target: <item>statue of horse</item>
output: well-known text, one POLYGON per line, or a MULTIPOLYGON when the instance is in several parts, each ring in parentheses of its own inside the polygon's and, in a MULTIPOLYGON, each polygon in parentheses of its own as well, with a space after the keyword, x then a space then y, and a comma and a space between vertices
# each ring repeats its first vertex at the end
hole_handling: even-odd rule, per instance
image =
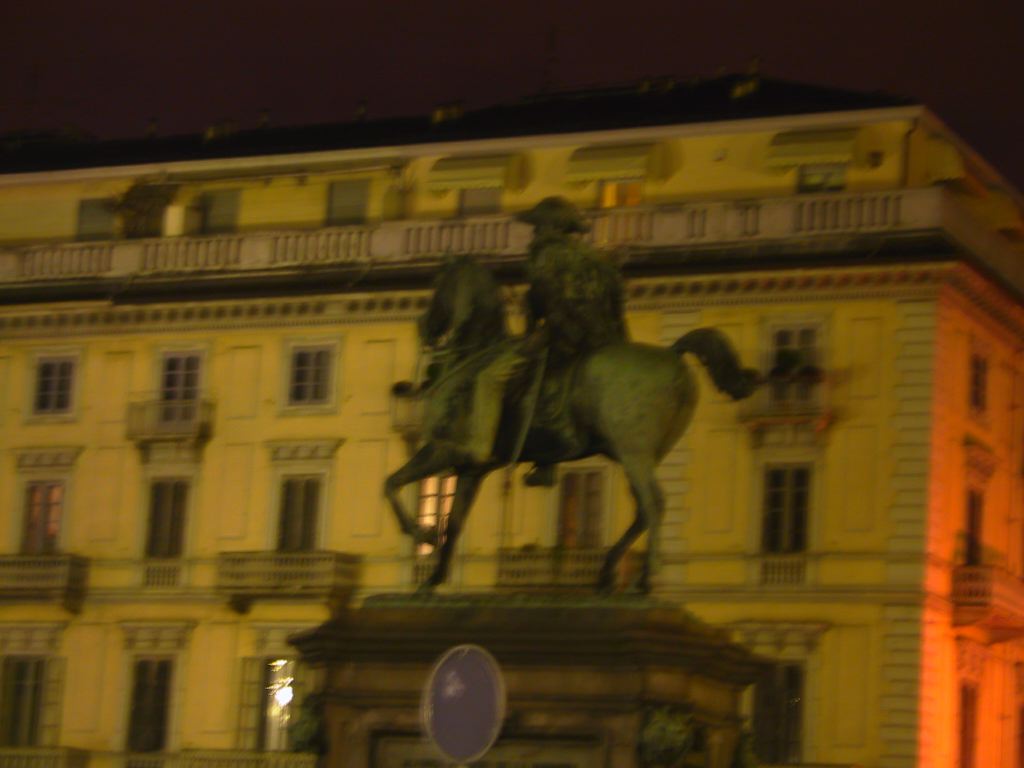
MULTIPOLYGON (((497 356, 529 360, 530 338, 509 335, 500 288, 489 270, 468 256, 447 261, 438 274, 431 304, 419 322, 421 339, 427 347, 436 348, 434 368, 424 387, 424 443, 408 462, 385 480, 385 493, 402 531, 419 542, 435 541, 436 531, 419 525, 406 511, 399 491, 408 484, 442 473, 455 473, 457 480, 444 538, 434 569, 421 589, 427 591, 445 581, 454 548, 482 480, 493 470, 514 461, 549 464, 601 454, 622 465, 635 501, 635 519, 607 552, 596 587, 605 592, 615 588, 617 566, 622 556, 643 532, 651 534, 637 584, 641 591, 648 591, 656 557, 657 535, 663 514, 663 497, 654 470, 689 425, 697 400, 697 384, 682 355, 692 352, 706 367, 716 387, 736 400, 749 396, 757 384, 757 373, 740 367, 737 355, 721 331, 704 327, 686 333, 669 348, 637 343, 614 343, 582 357, 570 373, 565 419, 576 435, 569 449, 536 422, 520 423, 533 412, 528 406, 529 373, 520 376, 520 385, 507 387, 504 408, 493 455, 482 462, 463 449, 458 438, 458 422, 469 418, 474 374, 497 356)), ((536 362, 521 367, 536 369, 536 362)))

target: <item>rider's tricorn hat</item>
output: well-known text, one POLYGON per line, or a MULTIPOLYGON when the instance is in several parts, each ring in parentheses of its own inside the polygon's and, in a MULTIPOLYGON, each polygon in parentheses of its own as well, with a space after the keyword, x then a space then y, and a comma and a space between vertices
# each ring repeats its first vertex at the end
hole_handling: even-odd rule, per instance
POLYGON ((575 207, 562 197, 553 196, 544 199, 531 209, 517 215, 517 220, 534 226, 537 231, 544 230, 552 230, 565 233, 584 233, 589 231, 590 226, 575 207))

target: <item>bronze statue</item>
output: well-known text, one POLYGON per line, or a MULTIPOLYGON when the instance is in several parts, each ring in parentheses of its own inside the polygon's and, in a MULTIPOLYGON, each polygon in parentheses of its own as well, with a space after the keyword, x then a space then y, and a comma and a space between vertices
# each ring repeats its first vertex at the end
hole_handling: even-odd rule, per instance
POLYGON ((432 542, 435 532, 419 525, 406 511, 399 494, 404 485, 451 471, 458 479, 444 539, 434 570, 422 588, 428 590, 445 580, 454 546, 484 476, 500 466, 521 461, 535 462, 534 482, 548 483, 552 464, 602 454, 623 465, 636 505, 636 518, 606 555, 597 587, 612 590, 619 558, 645 530, 651 535, 638 586, 649 590, 664 503, 654 469, 686 429, 696 404, 697 386, 681 356, 690 351, 706 366, 717 388, 738 400, 751 394, 757 382, 756 372, 742 368, 726 337, 713 328, 699 328, 678 339, 670 349, 628 342, 625 329, 621 280, 617 269, 575 236, 586 225, 570 204, 551 197, 521 217, 536 227, 528 261, 527 332, 522 338, 508 334, 501 291, 489 269, 466 256, 449 260, 438 273, 431 305, 418 324, 424 345, 435 350, 431 371, 420 392, 425 399, 424 444, 406 464, 386 479, 385 492, 402 530, 419 542, 432 542))

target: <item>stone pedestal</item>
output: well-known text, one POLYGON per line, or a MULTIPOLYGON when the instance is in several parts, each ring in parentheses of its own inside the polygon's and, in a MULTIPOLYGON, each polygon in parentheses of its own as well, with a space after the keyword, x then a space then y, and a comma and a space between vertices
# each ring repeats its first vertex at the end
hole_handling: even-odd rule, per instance
POLYGON ((478 644, 492 653, 502 668, 508 693, 507 717, 498 743, 478 764, 498 768, 641 768, 654 765, 729 768, 740 729, 739 704, 742 692, 755 678, 763 662, 676 606, 638 599, 576 599, 552 597, 459 596, 418 598, 385 595, 368 599, 362 607, 346 610, 317 629, 292 639, 306 661, 325 668, 325 716, 329 768, 432 768, 446 763, 420 735, 419 710, 421 691, 433 664, 447 648, 466 643, 478 644), (693 747, 673 761, 664 750, 652 757, 652 748, 665 743, 666 731, 691 734, 693 747))

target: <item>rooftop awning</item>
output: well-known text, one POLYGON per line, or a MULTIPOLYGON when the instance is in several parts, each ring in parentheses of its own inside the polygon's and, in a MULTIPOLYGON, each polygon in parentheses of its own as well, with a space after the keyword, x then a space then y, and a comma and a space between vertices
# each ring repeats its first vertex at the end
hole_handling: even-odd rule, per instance
POLYGON ((848 128, 783 132, 775 135, 768 149, 766 165, 772 168, 789 168, 800 165, 821 165, 848 164, 853 162, 858 129, 848 128))
POLYGON ((509 154, 481 156, 451 156, 442 158, 435 162, 428 174, 426 185, 429 190, 437 192, 462 189, 514 186, 510 175, 517 156, 509 154))
POLYGON ((602 179, 641 179, 647 177, 653 148, 653 144, 636 144, 634 145, 605 145, 585 147, 576 150, 569 158, 566 179, 571 182, 584 182, 602 179))

